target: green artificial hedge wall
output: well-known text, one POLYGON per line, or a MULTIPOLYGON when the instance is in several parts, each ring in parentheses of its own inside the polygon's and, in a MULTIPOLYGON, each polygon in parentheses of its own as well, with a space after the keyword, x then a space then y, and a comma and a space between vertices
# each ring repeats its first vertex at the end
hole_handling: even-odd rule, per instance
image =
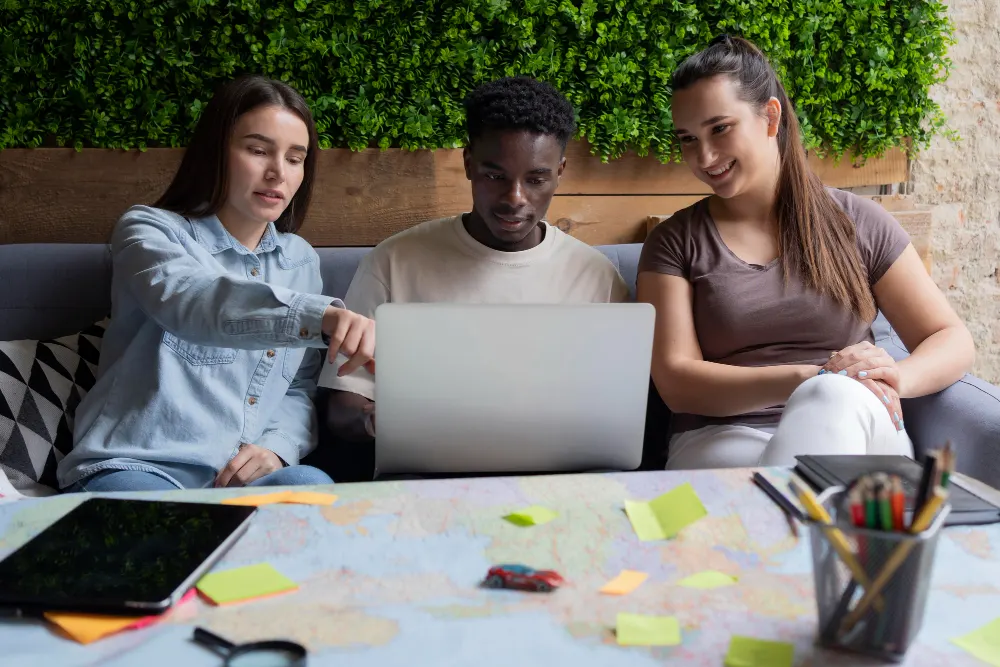
POLYGON ((677 158, 680 150, 671 133, 669 76, 676 65, 721 32, 740 34, 756 42, 772 59, 794 98, 809 146, 837 154, 875 155, 909 141, 917 150, 945 125, 940 109, 928 96, 929 88, 947 76, 951 27, 943 4, 935 0, 509 0, 0 0, 0 148, 52 145, 127 148, 185 145, 203 106, 217 83, 247 70, 283 79, 304 93, 314 110, 324 147, 401 147, 412 149, 459 146, 464 138, 461 99, 476 84, 502 75, 520 73, 548 80, 570 97, 578 112, 580 132, 603 158, 614 159, 630 148, 667 160, 677 158))

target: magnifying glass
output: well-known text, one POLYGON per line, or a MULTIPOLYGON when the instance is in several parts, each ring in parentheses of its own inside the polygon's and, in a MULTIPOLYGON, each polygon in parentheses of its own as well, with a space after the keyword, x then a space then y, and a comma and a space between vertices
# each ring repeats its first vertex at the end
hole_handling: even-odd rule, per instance
POLYGON ((235 644, 202 628, 195 628, 193 637, 194 641, 222 655, 225 667, 305 667, 307 651, 301 644, 283 640, 271 640, 240 644, 235 644))

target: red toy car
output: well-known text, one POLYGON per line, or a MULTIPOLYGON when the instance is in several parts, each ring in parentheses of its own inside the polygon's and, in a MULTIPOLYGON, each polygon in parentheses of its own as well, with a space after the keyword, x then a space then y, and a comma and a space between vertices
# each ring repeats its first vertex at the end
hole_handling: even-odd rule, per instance
POLYGON ((535 570, 527 566, 515 564, 507 564, 491 567, 487 574, 484 585, 490 588, 508 588, 541 592, 548 592, 564 584, 564 580, 557 572, 550 570, 535 570))

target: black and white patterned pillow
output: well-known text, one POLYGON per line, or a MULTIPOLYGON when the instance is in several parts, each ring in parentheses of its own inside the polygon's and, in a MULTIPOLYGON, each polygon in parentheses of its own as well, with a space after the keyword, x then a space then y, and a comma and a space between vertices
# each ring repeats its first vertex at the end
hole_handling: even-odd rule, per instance
POLYGON ((0 467, 15 488, 32 495, 52 494, 58 487, 55 474, 57 464, 73 447, 72 433, 76 408, 95 382, 103 337, 108 323, 107 318, 77 334, 56 339, 40 341, 27 340, 0 342, 0 467))

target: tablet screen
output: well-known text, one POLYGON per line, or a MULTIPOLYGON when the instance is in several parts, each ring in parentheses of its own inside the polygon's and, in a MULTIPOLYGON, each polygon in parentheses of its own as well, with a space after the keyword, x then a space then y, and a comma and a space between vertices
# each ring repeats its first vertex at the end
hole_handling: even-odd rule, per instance
POLYGON ((240 529, 254 512, 253 507, 189 503, 92 498, 86 500, 9 556, 0 563, 0 605, 7 607, 78 610, 101 608, 136 607, 135 603, 168 606, 170 597, 195 575, 207 570, 223 552, 228 540, 240 529))

